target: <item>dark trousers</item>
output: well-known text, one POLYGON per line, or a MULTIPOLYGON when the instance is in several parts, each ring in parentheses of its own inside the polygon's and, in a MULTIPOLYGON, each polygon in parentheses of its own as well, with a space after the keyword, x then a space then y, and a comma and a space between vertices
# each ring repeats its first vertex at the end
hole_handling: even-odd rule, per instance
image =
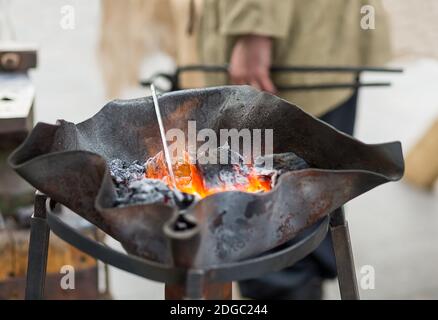
MULTIPOLYGON (((333 249, 330 234, 327 234, 327 236, 316 250, 306 257, 294 265, 278 272, 268 274, 260 278, 242 281, 239 284, 240 289, 242 296, 254 299, 322 299, 321 283, 323 279, 335 278, 337 273, 333 249)), ((331 111, 320 117, 320 119, 349 135, 353 135, 354 129, 357 105, 357 92, 343 103, 331 111)), ((297 242, 313 230, 310 228, 291 241, 297 242)))

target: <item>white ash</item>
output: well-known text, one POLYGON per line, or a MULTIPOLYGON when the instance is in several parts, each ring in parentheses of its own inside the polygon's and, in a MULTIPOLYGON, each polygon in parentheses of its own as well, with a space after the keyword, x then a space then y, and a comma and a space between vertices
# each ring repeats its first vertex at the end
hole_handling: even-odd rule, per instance
POLYGON ((129 163, 120 159, 115 159, 110 162, 109 166, 111 177, 112 175, 113 181, 117 184, 122 184, 127 186, 130 182, 142 179, 145 173, 145 166, 141 164, 137 159, 131 163, 129 163))
POLYGON ((159 180, 153 179, 147 179, 145 176, 145 166, 136 161, 129 163, 120 159, 113 159, 109 165, 110 173, 114 182, 117 194, 115 201, 115 206, 121 207, 124 206, 138 204, 163 203, 171 205, 175 205, 174 194, 166 184, 159 180))

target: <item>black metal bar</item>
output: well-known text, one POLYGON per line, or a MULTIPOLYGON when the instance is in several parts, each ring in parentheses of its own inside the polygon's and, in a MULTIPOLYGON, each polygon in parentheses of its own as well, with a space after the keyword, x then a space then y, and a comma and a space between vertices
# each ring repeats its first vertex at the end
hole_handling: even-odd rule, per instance
MULTIPOLYGON (((322 90, 343 89, 348 88, 357 89, 363 87, 387 87, 392 84, 389 82, 369 82, 365 83, 356 81, 355 82, 339 83, 321 83, 306 85, 301 85, 277 86, 278 91, 297 91, 318 90, 322 90)), ((168 75, 162 74, 156 74, 153 78, 146 80, 141 81, 140 84, 143 86, 148 86, 159 78, 163 78, 170 82, 170 91, 180 90, 178 79, 178 77, 174 78, 168 75)), ((163 92, 167 90, 154 83, 159 91, 163 92)))
POLYGON ((122 270, 156 281, 170 283, 180 283, 185 280, 185 270, 180 268, 175 268, 168 266, 116 251, 84 236, 65 223, 58 217, 48 211, 48 223, 53 233, 68 243, 85 253, 103 262, 114 266, 122 270))
MULTIPOLYGON (((358 77, 361 72, 401 73, 404 69, 396 68, 372 67, 350 66, 272 66, 270 71, 274 73, 285 72, 308 73, 355 73, 358 77)), ((218 72, 223 73, 228 73, 228 64, 223 65, 191 65, 181 66, 176 69, 174 73, 158 73, 154 75, 149 79, 140 81, 141 86, 148 86, 159 78, 166 79, 170 84, 170 91, 180 90, 180 77, 181 73, 199 71, 197 72, 216 73, 218 72)), ((286 91, 311 90, 324 90, 348 88, 371 87, 383 87, 390 86, 390 82, 382 82, 360 83, 357 77, 354 83, 326 83, 307 85, 279 86, 276 89, 286 91)), ((161 88, 157 87, 161 91, 166 91, 161 88)))
POLYGON ((330 222, 330 226, 334 250, 336 261, 341 299, 346 300, 359 300, 359 294, 357 286, 357 281, 355 269, 348 226, 343 208, 341 207, 334 211, 331 216, 330 222))
POLYGON ((324 83, 308 85, 304 85, 282 86, 277 86, 278 91, 295 91, 318 90, 326 90, 337 89, 350 88, 357 89, 363 87, 387 87, 392 84, 388 82, 374 82, 364 83, 355 81, 351 83, 324 83))
POLYGON ((37 191, 35 196, 34 213, 31 218, 31 226, 29 246, 28 257, 28 263, 26 284, 25 297, 26 300, 41 300, 44 296, 44 287, 45 283, 47 262, 49 243, 50 230, 46 219, 47 215, 46 206, 47 196, 37 191))
MULTIPOLYGON (((346 73, 369 72, 401 73, 404 69, 398 68, 372 67, 362 66, 272 66, 270 70, 273 72, 295 72, 306 73, 311 72, 320 73, 346 73)), ((176 73, 178 74, 182 72, 196 71, 209 72, 228 72, 228 63, 223 65, 187 65, 178 67, 176 73)))
POLYGON ((256 278, 267 273, 281 270, 294 264, 302 259, 315 250, 320 244, 325 237, 328 231, 329 219, 326 218, 321 221, 316 229, 310 234, 298 242, 284 248, 246 260, 225 264, 219 267, 210 269, 207 274, 209 279, 212 281, 224 282, 237 281, 256 278))

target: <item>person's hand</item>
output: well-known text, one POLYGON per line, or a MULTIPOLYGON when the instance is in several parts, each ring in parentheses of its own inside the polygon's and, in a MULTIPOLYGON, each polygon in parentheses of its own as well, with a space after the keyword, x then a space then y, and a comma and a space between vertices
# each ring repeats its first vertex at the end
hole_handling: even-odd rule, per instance
POLYGON ((248 84, 260 90, 263 90, 274 94, 276 91, 275 87, 270 77, 271 58, 272 50, 272 41, 271 37, 252 35, 245 35, 238 39, 232 51, 229 69, 231 83, 239 85, 248 84))

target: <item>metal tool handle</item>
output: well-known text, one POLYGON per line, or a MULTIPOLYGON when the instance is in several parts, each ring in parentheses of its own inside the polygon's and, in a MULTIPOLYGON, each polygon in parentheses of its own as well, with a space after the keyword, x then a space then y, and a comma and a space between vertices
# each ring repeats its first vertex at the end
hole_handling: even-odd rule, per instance
MULTIPOLYGON (((228 73, 229 64, 222 65, 191 65, 181 66, 176 69, 174 73, 157 73, 148 79, 140 81, 141 86, 150 86, 153 82, 161 92, 180 90, 180 77, 181 73, 188 72, 221 73, 228 73), (161 87, 155 83, 159 79, 163 79, 171 84, 169 89, 161 87)), ((273 73, 348 73, 359 74, 364 72, 402 73, 404 69, 396 68, 375 67, 355 66, 272 66, 270 70, 273 73)), ((390 86, 390 82, 377 82, 363 83, 356 81, 349 83, 318 83, 310 85, 305 84, 301 85, 285 86, 278 86, 277 89, 283 91, 297 91, 320 90, 326 90, 346 88, 373 87, 381 87, 390 86)))

